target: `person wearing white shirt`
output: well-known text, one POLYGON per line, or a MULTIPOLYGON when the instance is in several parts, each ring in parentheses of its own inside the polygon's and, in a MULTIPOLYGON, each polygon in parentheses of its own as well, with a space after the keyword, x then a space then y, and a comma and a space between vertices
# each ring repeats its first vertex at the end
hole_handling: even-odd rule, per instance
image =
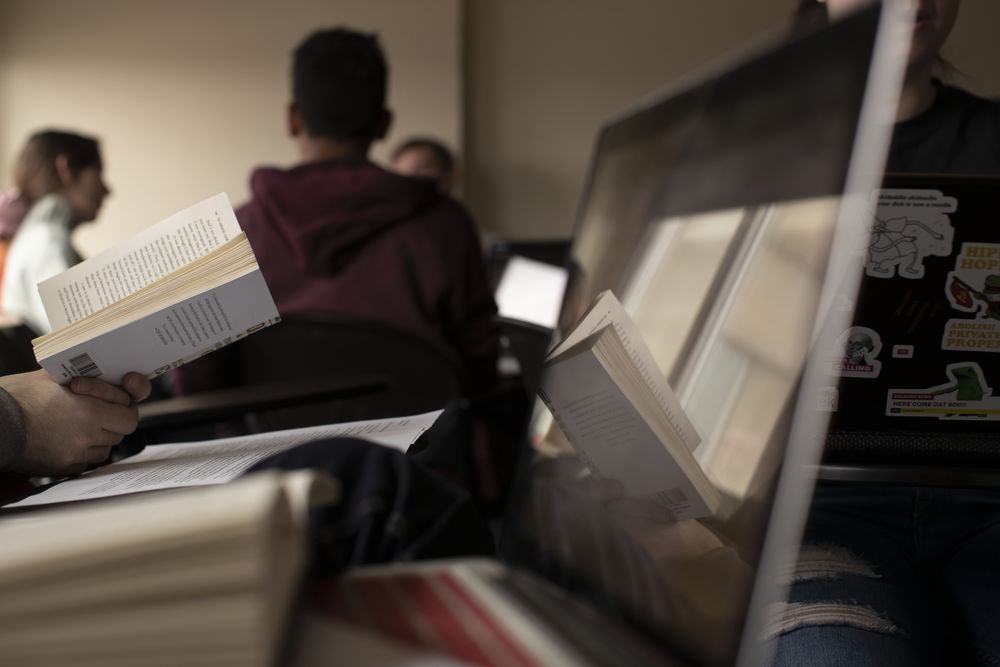
POLYGON ((38 334, 49 333, 50 326, 37 290, 38 283, 63 271, 82 260, 70 241, 72 232, 80 224, 94 220, 109 190, 102 177, 103 166, 97 139, 65 131, 45 130, 30 136, 15 166, 15 181, 26 206, 26 213, 15 234, 5 261, 0 302, 6 316, 23 322, 38 334))

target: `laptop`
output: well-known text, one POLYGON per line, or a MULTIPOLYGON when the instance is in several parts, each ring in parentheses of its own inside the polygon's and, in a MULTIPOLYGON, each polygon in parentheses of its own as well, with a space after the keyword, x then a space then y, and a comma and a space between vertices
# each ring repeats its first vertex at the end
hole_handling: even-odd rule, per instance
POLYGON ((864 275, 856 304, 846 304, 854 313, 849 327, 842 331, 829 355, 831 428, 822 471, 823 479, 934 484, 994 486, 1000 482, 1000 457, 996 445, 996 424, 1000 417, 1000 398, 994 390, 1000 380, 994 355, 1000 350, 1000 230, 995 223, 996 202, 1000 194, 1000 177, 929 174, 888 174, 868 202, 876 220, 871 230, 859 230, 856 243, 857 271, 864 275))
POLYGON ((892 115, 901 79, 908 24, 902 6, 892 3, 865 10, 821 30, 755 46, 651 98, 603 124, 597 135, 571 246, 571 275, 561 310, 570 322, 603 290, 613 290, 633 318, 702 438, 695 455, 730 503, 726 515, 678 522, 652 499, 632 496, 620 482, 590 473, 585 462, 553 434, 542 445, 528 436, 501 530, 499 559, 467 559, 359 568, 323 587, 320 605, 336 619, 365 626, 470 664, 766 665, 766 608, 782 596, 775 573, 781 562, 796 555, 830 413, 822 407, 828 382, 821 354, 849 324, 856 285, 844 271, 853 250, 844 233, 859 217, 882 174, 892 115))

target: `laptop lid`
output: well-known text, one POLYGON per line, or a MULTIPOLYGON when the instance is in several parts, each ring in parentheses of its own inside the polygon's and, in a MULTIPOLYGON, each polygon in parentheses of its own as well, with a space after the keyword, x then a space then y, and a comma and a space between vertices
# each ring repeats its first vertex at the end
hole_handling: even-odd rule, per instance
POLYGON ((571 279, 561 319, 575 320, 601 290, 612 289, 632 316, 702 438, 695 455, 726 498, 725 510, 715 517, 678 521, 652 499, 631 496, 625 483, 593 474, 570 446, 533 449, 524 458, 504 527, 501 554, 507 563, 539 573, 656 642, 664 657, 692 664, 757 664, 763 607, 774 595, 773 564, 795 551, 808 508, 812 485, 829 412, 816 409, 829 384, 812 349, 822 349, 851 314, 830 305, 852 299, 857 283, 843 277, 850 248, 841 235, 880 176, 905 53, 906 21, 898 4, 863 11, 820 31, 762 46, 700 74, 606 123, 598 133, 571 248, 571 279))
POLYGON ((996 484, 1000 478, 995 433, 1000 414, 1000 398, 993 389, 999 381, 995 359, 1000 347, 1000 231, 995 223, 1000 176, 889 174, 868 200, 876 221, 870 230, 858 229, 856 270, 864 275, 850 325, 838 337, 830 371, 837 383, 831 406, 831 429, 824 457, 824 478, 931 484, 996 484))

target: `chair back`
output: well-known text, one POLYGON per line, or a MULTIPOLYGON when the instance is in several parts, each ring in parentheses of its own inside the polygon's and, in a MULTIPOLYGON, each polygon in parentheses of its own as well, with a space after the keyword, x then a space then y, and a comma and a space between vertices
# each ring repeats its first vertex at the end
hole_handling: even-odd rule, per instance
POLYGON ((327 423, 417 414, 441 408, 461 395, 458 368, 449 358, 430 343, 398 328, 381 322, 362 320, 321 312, 285 314, 280 322, 237 342, 243 385, 253 385, 331 377, 384 376, 390 380, 386 389, 352 398, 341 398, 321 403, 284 408, 257 413, 255 430, 269 430, 327 423))
POLYGON ((38 336, 29 326, 22 324, 0 325, 0 375, 6 375, 36 370, 40 367, 35 359, 31 340, 38 336))

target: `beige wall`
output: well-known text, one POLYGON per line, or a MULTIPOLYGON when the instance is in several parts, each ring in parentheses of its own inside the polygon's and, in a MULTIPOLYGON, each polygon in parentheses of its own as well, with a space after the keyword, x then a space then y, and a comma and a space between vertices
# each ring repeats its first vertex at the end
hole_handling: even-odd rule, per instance
POLYGON ((959 70, 952 74, 952 83, 984 96, 1000 99, 1000 44, 997 38, 997 30, 1000 25, 1000 3, 995 0, 962 0, 959 18, 943 50, 943 56, 959 70))
POLYGON ((549 0, 510 0, 491 2, 470 1, 467 5, 467 175, 466 196, 483 226, 504 236, 535 238, 568 235, 570 228, 593 137, 601 121, 738 44, 787 22, 789 0, 697 0, 591 0, 577 3, 549 0))
POLYGON ((396 140, 414 132, 432 133, 455 145, 461 140, 460 0, 173 0, 166 2, 146 0, 0 0, 0 186, 10 184, 10 166, 26 135, 42 126, 56 125, 93 133, 102 139, 108 180, 114 190, 96 224, 81 227, 75 242, 87 256, 187 205, 226 190, 235 204, 246 198, 248 170, 258 163, 289 164, 296 158, 284 126, 291 49, 312 29, 340 24, 378 32, 391 64, 389 100, 398 118, 393 132, 374 154, 382 159, 396 140))
MULTIPOLYGON (((341 23, 378 31, 392 63, 390 101, 398 115, 395 133, 375 150, 379 160, 399 138, 417 131, 440 135, 457 148, 465 163, 465 200, 484 229, 515 239, 568 235, 594 134, 603 119, 746 40, 784 27, 794 0, 289 0, 279 3, 266 0, 0 0, 0 185, 9 184, 9 165, 24 136, 39 126, 58 123, 101 135, 114 192, 97 224, 81 228, 78 243, 87 255, 189 203, 224 189, 237 202, 245 197, 248 169, 261 162, 288 164, 295 156, 283 129, 289 51, 313 27, 341 23)), ((945 53, 966 75, 955 82, 982 93, 1000 96, 994 29, 1000 22, 1000 1, 964 0, 961 18, 945 53)))
MULTIPOLYGON (((592 140, 601 121, 681 75, 708 62, 737 45, 785 27, 798 0, 590 0, 576 3, 560 0, 469 0, 466 11, 467 85, 466 198, 483 226, 501 235, 516 238, 542 238, 569 234, 592 140)), ((968 77, 958 77, 954 82, 985 94, 1000 95, 1000 69, 995 66, 1000 49, 994 33, 1000 24, 1000 3, 995 0, 964 0, 959 20, 945 53, 968 77)))

